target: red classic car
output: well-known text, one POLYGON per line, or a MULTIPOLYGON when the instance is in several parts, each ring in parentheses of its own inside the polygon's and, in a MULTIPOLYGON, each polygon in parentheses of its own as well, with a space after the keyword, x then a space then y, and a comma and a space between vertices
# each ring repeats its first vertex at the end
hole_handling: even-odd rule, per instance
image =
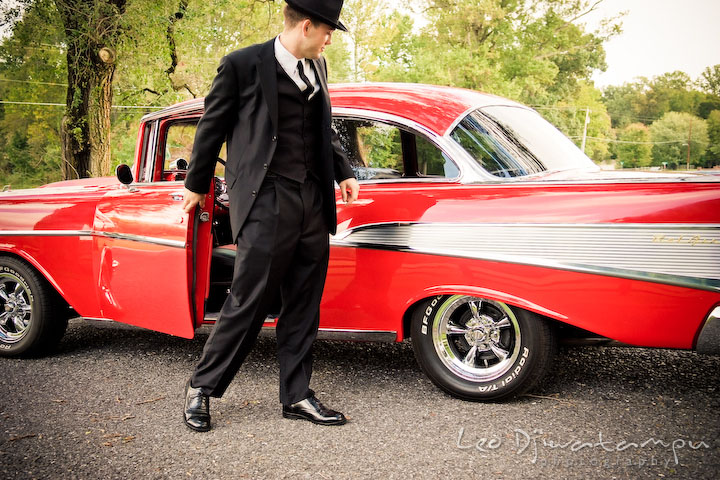
MULTIPOLYGON (((335 126, 362 185, 360 199, 349 207, 338 200, 338 234, 331 238, 331 259, 321 310, 321 337, 363 340, 402 341, 410 336, 421 368, 441 389, 466 400, 488 400, 510 397, 530 389, 549 370, 557 340, 578 339, 719 353, 720 343, 720 178, 700 175, 601 171, 573 144, 533 110, 502 98, 461 89, 403 84, 334 85, 331 89, 335 126)), ((69 317, 118 321, 191 339, 198 327, 215 319, 229 286, 234 255, 220 161, 213 190, 204 208, 189 216, 182 212, 183 181, 203 103, 195 99, 143 117, 133 167, 120 166, 117 177, 60 182, 35 189, 0 193, 0 355, 44 353, 62 336, 69 317)), ((270 311, 266 327, 272 329, 276 320, 270 311)))

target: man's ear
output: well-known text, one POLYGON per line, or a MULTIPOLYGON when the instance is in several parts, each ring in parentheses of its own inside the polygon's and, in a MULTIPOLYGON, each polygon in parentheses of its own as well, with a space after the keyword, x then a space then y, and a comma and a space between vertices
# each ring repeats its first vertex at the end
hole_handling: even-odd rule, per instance
POLYGON ((312 21, 308 18, 307 18, 302 21, 301 27, 302 25, 302 32, 304 36, 307 36, 309 32, 310 26, 312 25, 312 21))

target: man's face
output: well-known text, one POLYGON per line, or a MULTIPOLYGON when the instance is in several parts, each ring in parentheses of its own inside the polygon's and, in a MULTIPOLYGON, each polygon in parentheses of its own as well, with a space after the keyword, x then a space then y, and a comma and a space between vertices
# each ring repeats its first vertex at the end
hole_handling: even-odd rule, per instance
POLYGON ((335 30, 334 28, 321 22, 316 27, 312 22, 308 21, 303 26, 303 44, 302 48, 304 58, 316 59, 319 58, 324 51, 326 46, 332 44, 332 35, 335 30))

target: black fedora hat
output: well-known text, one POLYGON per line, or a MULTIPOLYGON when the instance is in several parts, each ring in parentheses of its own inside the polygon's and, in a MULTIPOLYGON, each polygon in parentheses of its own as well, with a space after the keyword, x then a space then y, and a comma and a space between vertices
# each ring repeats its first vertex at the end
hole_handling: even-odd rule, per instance
POLYGON ((335 28, 347 32, 347 28, 339 20, 340 13, 343 5, 343 0, 286 0, 287 4, 295 9, 335 28))

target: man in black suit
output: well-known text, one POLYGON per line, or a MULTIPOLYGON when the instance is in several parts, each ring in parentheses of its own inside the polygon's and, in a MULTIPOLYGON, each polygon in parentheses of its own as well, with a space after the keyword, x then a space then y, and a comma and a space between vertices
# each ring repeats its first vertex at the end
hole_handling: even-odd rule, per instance
POLYGON ((312 368, 312 347, 319 325, 319 306, 326 275, 329 251, 328 236, 337 230, 334 181, 339 183, 343 201, 350 205, 358 196, 359 185, 331 127, 331 112, 325 59, 321 56, 335 29, 347 30, 339 20, 343 0, 288 0, 284 10, 285 24, 282 34, 267 42, 230 53, 222 59, 210 91, 205 100, 205 112, 198 125, 190 166, 187 174, 184 206, 186 213, 203 204, 213 176, 216 159, 223 142, 227 141, 228 156, 225 173, 230 202, 230 219, 237 250, 232 287, 194 373, 186 385, 184 421, 194 431, 210 430, 209 396, 220 398, 247 356, 279 292, 283 304, 276 329, 280 370, 280 396, 283 417, 305 419, 321 425, 340 425, 346 422, 344 415, 322 406, 309 387, 312 368))

